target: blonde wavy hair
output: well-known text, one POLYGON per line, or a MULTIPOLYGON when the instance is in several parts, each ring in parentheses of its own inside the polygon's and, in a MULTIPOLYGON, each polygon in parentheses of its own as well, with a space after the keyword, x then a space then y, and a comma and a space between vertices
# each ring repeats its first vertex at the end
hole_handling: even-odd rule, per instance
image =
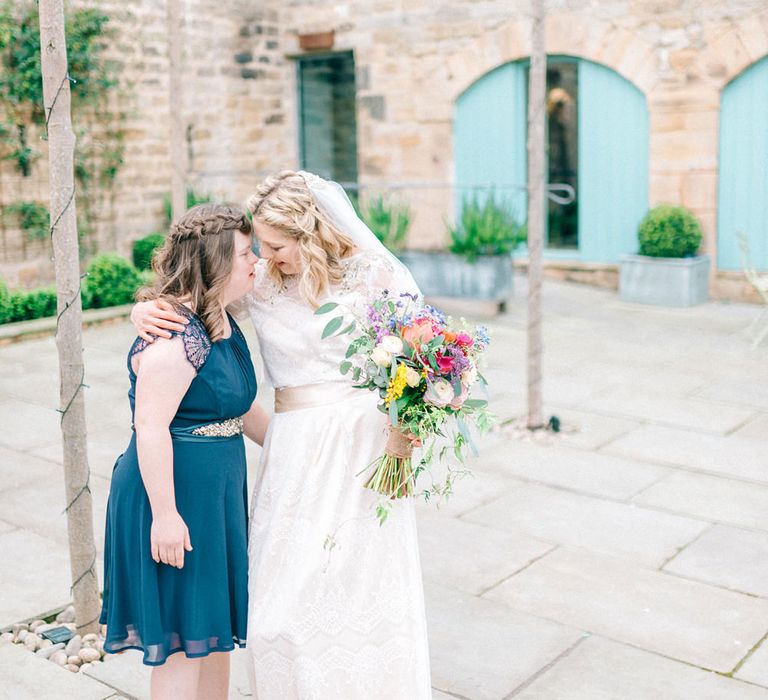
MULTIPOLYGON (((253 217, 254 222, 261 222, 297 241, 300 273, 299 290, 306 301, 316 309, 319 305, 319 301, 330 286, 341 282, 344 274, 342 260, 354 252, 355 246, 352 238, 332 225, 319 209, 302 175, 294 171, 286 170, 266 178, 248 199, 245 205, 253 217)), ((268 274, 281 286, 286 277, 272 261, 268 261, 268 274)))
POLYGON ((233 268, 236 231, 251 235, 252 226, 245 212, 238 207, 215 204, 202 204, 191 208, 172 226, 164 244, 154 255, 152 265, 155 275, 155 282, 153 286, 141 290, 137 295, 139 302, 161 298, 178 305, 183 301, 191 301, 191 308, 201 319, 211 340, 216 341, 223 336, 225 329, 225 319, 222 294, 233 268))

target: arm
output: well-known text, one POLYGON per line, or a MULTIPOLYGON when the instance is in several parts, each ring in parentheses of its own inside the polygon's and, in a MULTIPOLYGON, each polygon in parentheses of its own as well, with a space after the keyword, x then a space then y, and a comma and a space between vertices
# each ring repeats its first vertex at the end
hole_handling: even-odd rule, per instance
POLYGON ((254 401, 248 412, 243 416, 244 426, 244 432, 247 437, 261 446, 263 446, 270 418, 261 405, 254 401))
POLYGON ((150 540, 152 557, 155 561, 182 568, 184 563, 184 551, 192 551, 188 529, 176 508, 173 474, 173 450, 169 427, 181 401, 195 375, 195 370, 186 359, 182 339, 177 337, 148 347, 136 358, 139 364, 136 383, 135 424, 139 468, 152 510, 152 522, 150 540))
POLYGON ((151 344, 157 337, 169 339, 171 335, 170 331, 183 331, 188 321, 185 317, 175 312, 172 305, 167 301, 159 299, 152 301, 140 302, 134 305, 130 315, 130 319, 140 337, 151 344))

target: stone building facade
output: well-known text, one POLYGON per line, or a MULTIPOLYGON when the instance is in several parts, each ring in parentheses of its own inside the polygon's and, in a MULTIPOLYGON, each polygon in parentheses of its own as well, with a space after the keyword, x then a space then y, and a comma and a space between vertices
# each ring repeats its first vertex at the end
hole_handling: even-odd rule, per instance
MULTIPOLYGON (((308 57, 347 53, 354 62, 356 179, 364 186, 386 188, 406 184, 399 196, 412 195, 415 218, 409 243, 414 247, 436 247, 444 243, 446 220, 454 209, 457 176, 455 149, 457 104, 470 88, 499 67, 526 61, 530 51, 528 4, 497 0, 294 0, 262 3, 239 0, 186 0, 185 103, 191 181, 197 189, 240 201, 266 172, 306 164, 307 115, 301 109, 300 65, 308 57)), ((705 235, 704 249, 713 259, 713 295, 735 297, 749 293, 732 265, 721 264, 725 232, 717 205, 724 194, 719 178, 723 96, 732 82, 748 76, 747 96, 768 86, 752 69, 768 56, 768 4, 763 0, 553 0, 547 4, 546 39, 547 54, 600 65, 640 92, 647 110, 647 205, 666 202, 688 206, 701 221, 705 235)), ((109 52, 121 63, 121 97, 127 108, 125 163, 118 176, 109 211, 103 212, 100 230, 101 245, 127 252, 131 240, 158 228, 161 222, 161 202, 170 182, 167 139, 167 50, 163 1, 141 0, 130 4, 110 0, 95 3, 109 14, 119 34, 109 52)), ((587 261, 561 252, 548 262, 554 273, 573 278, 588 276, 607 284, 615 284, 615 261, 587 261)), ((48 274, 44 254, 20 256, 16 251, 0 260, 0 271, 11 283, 28 284, 48 274)), ((26 182, 0 164, 0 201, 6 203, 24 189, 45 196, 45 175, 43 162, 26 182)), ((747 172, 743 177, 755 191, 748 199, 759 221, 768 185, 747 172)), ((762 265, 768 266, 767 224, 749 233, 762 265)), ((768 132, 768 114, 755 112, 763 132, 768 132)))

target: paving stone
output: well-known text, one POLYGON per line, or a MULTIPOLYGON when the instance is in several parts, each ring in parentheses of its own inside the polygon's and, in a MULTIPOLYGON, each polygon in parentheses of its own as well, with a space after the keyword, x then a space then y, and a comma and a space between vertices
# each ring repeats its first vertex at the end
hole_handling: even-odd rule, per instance
POLYGON ((583 403, 585 408, 656 423, 724 434, 740 426, 755 413, 755 409, 716 403, 699 398, 681 398, 664 394, 652 393, 631 385, 624 385, 598 397, 593 397, 583 403))
POLYGON ((754 377, 745 377, 740 379, 730 379, 717 381, 697 392, 696 396, 700 398, 742 406, 748 406, 768 411, 768 378, 754 377))
POLYGON ((550 412, 558 416, 563 423, 564 431, 560 433, 559 440, 562 445, 587 450, 594 450, 624 434, 636 429, 640 425, 637 421, 567 408, 561 409, 553 407, 550 412))
POLYGON ((419 546, 424 579, 473 594, 479 594, 527 565, 552 549, 554 545, 515 533, 503 532, 453 518, 439 516, 428 510, 421 509, 418 514, 419 546))
POLYGON ((687 514, 712 521, 718 521, 750 528, 755 528, 768 531, 768 486, 761 485, 704 474, 676 471, 636 496, 633 500, 639 504, 661 508, 683 514, 687 514))
POLYGON ((765 439, 768 434, 768 413, 759 413, 737 430, 733 432, 733 436, 738 437, 765 439))
POLYGON ((547 618, 691 664, 721 672, 730 672, 744 656, 766 633, 765 621, 768 616, 768 601, 725 590, 636 566, 624 560, 580 550, 557 549, 482 596, 503 603, 514 609, 547 618))
POLYGON ((768 690, 760 688, 654 654, 598 637, 592 636, 585 640, 515 697, 516 700, 649 700, 656 697, 665 700, 768 700, 768 690))
POLYGON ((762 644, 753 652, 734 676, 736 678, 763 686, 768 688, 768 645, 764 639, 762 644))
POLYGON ((81 673, 74 674, 45 659, 39 657, 20 646, 12 644, 2 644, 0 648, 0 669, 2 669, 2 684, 0 684, 0 700, 98 700, 115 699, 115 689, 107 686, 96 680, 81 673))
POLYGON ((664 464, 676 465, 717 474, 768 483, 768 470, 766 466, 766 440, 754 438, 705 434, 693 431, 656 426, 644 426, 619 438, 605 447, 602 452, 664 464))
POLYGON ((18 450, 26 450, 36 447, 39 443, 42 436, 56 434, 60 429, 60 422, 59 415, 56 410, 57 404, 44 408, 25 401, 8 398, 0 398, 0 424, 4 427, 0 434, 0 446, 18 450))
POLYGON ((559 443, 548 446, 511 440, 485 453, 482 468, 530 481, 559 486, 576 491, 616 499, 626 499, 657 481, 670 472, 669 468, 608 455, 567 447, 559 443))
POLYGON ((0 447, 0 466, 2 470, 2 486, 0 493, 17 488, 23 485, 31 483, 40 483, 62 469, 59 465, 45 459, 34 457, 23 451, 4 447, 0 447))
POLYGON ((0 550, 3 555, 3 563, 0 569, 0 628, 52 609, 69 601, 71 580, 68 551, 54 541, 30 531, 17 529, 0 536, 0 550))
POLYGON ((475 700, 497 700, 504 697, 531 675, 545 666, 578 640, 583 634, 578 630, 511 610, 503 605, 433 584, 428 584, 425 589, 431 658, 432 685, 439 690, 475 700))
POLYGON ((704 581, 735 590, 768 598, 768 533, 759 532, 718 525, 716 525, 687 547, 664 567, 665 571, 690 578, 704 581))
POLYGON ((463 519, 508 532, 521 532, 544 541, 580 547, 621 556, 655 568, 661 565, 706 528, 707 524, 700 521, 636 507, 631 504, 617 503, 537 485, 527 485, 465 514, 463 519))

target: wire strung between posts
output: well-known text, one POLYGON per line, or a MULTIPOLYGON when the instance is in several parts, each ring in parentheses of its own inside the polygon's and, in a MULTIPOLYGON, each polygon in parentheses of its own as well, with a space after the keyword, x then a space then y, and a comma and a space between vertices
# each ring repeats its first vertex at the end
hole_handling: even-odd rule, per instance
MULTIPOLYGON (((68 83, 76 84, 76 80, 67 73, 60 83, 50 107, 46 109, 45 133, 43 139, 48 141, 48 128, 52 114, 60 95, 68 83)), ((60 414, 60 422, 63 423, 65 417, 81 391, 89 386, 84 383, 85 368, 83 365, 80 379, 72 395, 63 408, 57 410, 60 414)), ((82 288, 82 281, 86 275, 79 275, 78 287, 73 297, 65 301, 63 308, 57 315, 56 324, 56 334, 58 338, 60 322, 64 314, 72 308, 80 297, 82 288)), ((61 220, 73 204, 75 200, 75 187, 73 186, 70 195, 56 219, 51 222, 49 232, 50 240, 52 241, 61 220)), ((63 513, 68 513, 85 493, 92 493, 90 487, 90 466, 86 460, 87 470, 85 482, 75 495, 66 506, 63 513)), ((91 575, 95 580, 96 551, 94 547, 90 565, 74 579, 70 589, 70 595, 73 596, 75 588, 86 576, 91 575)), ((85 628, 98 621, 98 617, 77 626, 78 629, 85 628)))

